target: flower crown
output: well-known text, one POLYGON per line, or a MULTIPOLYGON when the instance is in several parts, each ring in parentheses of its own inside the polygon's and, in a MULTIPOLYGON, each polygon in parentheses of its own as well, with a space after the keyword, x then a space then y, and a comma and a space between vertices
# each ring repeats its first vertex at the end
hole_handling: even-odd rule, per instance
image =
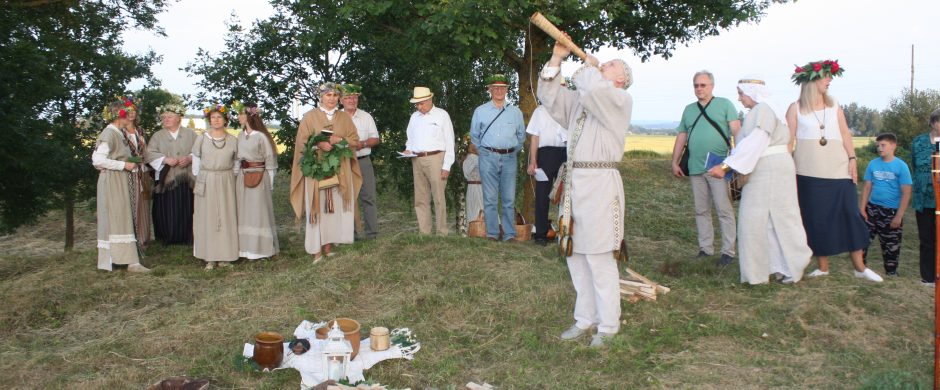
POLYGON ((485 83, 487 86, 494 85, 502 85, 509 86, 509 80, 507 76, 503 74, 493 74, 485 78, 485 83))
POLYGON ((245 104, 238 100, 234 100, 232 103, 232 111, 236 112, 236 113, 240 114, 244 113, 248 115, 259 115, 259 110, 257 106, 247 108, 245 104))
POLYGON ((205 118, 209 118, 211 113, 215 111, 219 112, 224 115, 227 116, 228 108, 224 105, 220 103, 213 106, 210 106, 203 109, 204 114, 205 118))
POLYGON ((175 104, 167 104, 157 108, 157 114, 159 115, 168 112, 174 113, 182 116, 186 114, 186 109, 183 105, 175 104))
POLYGON ((122 101, 122 108, 116 112, 112 112, 110 103, 105 106, 102 113, 102 116, 105 121, 110 122, 116 119, 121 118, 126 118, 129 111, 136 111, 136 105, 132 97, 116 96, 117 100, 122 101))
POLYGON ((340 90, 343 96, 358 95, 362 95, 362 87, 359 85, 351 83, 346 83, 341 85, 340 86, 340 90))
POLYGON ((794 73, 791 77, 792 81, 798 85, 817 80, 828 76, 835 77, 840 76, 844 70, 838 63, 838 60, 825 60, 823 61, 811 62, 803 66, 796 66, 794 73))

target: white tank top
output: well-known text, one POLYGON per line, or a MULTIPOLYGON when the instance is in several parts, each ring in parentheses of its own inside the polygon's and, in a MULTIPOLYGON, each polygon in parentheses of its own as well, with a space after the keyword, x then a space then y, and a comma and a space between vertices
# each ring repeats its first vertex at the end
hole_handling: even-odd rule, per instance
POLYGON ((842 140, 838 120, 838 104, 836 103, 831 107, 827 107, 822 110, 815 111, 805 115, 797 109, 797 126, 796 139, 812 139, 819 140, 824 133, 826 140, 839 142, 842 140), (824 129, 820 129, 820 124, 824 125, 824 129))

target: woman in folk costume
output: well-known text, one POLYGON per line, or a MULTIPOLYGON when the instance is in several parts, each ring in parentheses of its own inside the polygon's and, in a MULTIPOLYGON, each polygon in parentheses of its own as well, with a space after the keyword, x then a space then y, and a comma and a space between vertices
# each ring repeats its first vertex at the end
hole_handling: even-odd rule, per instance
POLYGON ((139 263, 141 253, 135 233, 136 229, 136 206, 133 201, 139 196, 138 183, 131 174, 139 169, 140 158, 134 158, 132 151, 135 145, 123 128, 128 124, 128 113, 134 109, 132 101, 122 99, 106 106, 104 110, 104 119, 110 123, 98 136, 92 158, 93 166, 100 171, 97 187, 97 240, 98 256, 97 265, 99 269, 111 271, 114 265, 127 265, 128 272, 147 272, 150 270, 139 263))
POLYGON ((465 204, 465 217, 467 226, 464 226, 464 230, 468 228, 470 222, 481 219, 483 208, 483 200, 481 178, 479 171, 479 158, 477 150, 474 144, 467 141, 467 153, 462 164, 463 173, 467 182, 467 186, 465 204))
POLYGON ((841 75, 844 70, 836 61, 825 60, 810 63, 796 69, 791 79, 802 87, 799 100, 791 104, 786 114, 786 121, 796 144, 793 157, 796 169, 799 204, 809 246, 818 260, 819 268, 807 276, 814 277, 829 275, 829 256, 850 251, 856 277, 881 283, 882 278, 864 265, 863 249, 868 247, 870 241, 867 227, 860 213, 856 198, 857 164, 854 147, 843 110, 827 92, 833 77, 841 75))
MULTIPOLYGON (((138 241, 143 249, 151 240, 151 193, 153 182, 150 173, 154 169, 145 164, 139 164, 138 169, 130 173, 132 180, 136 182, 137 191, 133 201, 136 205, 135 212, 136 221, 135 230, 138 241)), ((128 123, 124 130, 127 135, 131 145, 130 149, 133 156, 141 158, 143 163, 151 163, 157 157, 148 152, 146 140, 140 127, 139 108, 139 102, 135 102, 132 97, 127 97, 133 104, 134 109, 127 112, 128 123)))
POLYGON ((204 109, 204 113, 209 122, 209 129, 201 136, 197 137, 192 149, 193 162, 192 169, 196 179, 194 190, 195 199, 194 208, 193 252, 195 257, 205 261, 207 270, 213 269, 216 265, 227 266, 239 257, 239 248, 237 226, 235 184, 235 175, 238 140, 226 131, 228 109, 221 104, 204 109))
POLYGON ((304 114, 297 132, 291 179, 290 200, 296 216, 305 219, 305 250, 314 256, 314 261, 319 261, 323 255, 331 255, 331 244, 352 243, 354 238, 354 204, 362 182, 359 166, 349 146, 357 144, 359 140, 357 130, 350 116, 338 107, 340 92, 336 84, 330 82, 319 85, 319 106, 304 114), (334 175, 319 179, 305 175, 301 165, 310 167, 310 162, 317 161, 326 153, 336 155, 343 154, 334 175), (312 138, 317 144, 307 145, 312 138))
POLYGON ((163 127, 152 136, 147 147, 148 151, 155 156, 155 183, 152 196, 153 200, 152 215, 155 238, 165 244, 181 244, 188 245, 192 243, 193 225, 193 188, 195 181, 191 167, 192 160, 191 151, 197 136, 193 129, 181 126, 181 120, 187 109, 181 105, 169 104, 158 109, 163 127))
POLYGON ((276 223, 273 208, 272 193, 275 174, 277 170, 277 154, 274 142, 260 115, 257 104, 250 102, 241 105, 236 101, 234 105, 242 131, 238 136, 238 158, 239 170, 236 180, 236 193, 239 246, 239 256, 252 260, 271 257, 279 251, 276 223))
POLYGON ((812 252, 808 246, 798 203, 794 162, 789 149, 791 135, 785 120, 785 109, 774 102, 770 91, 762 80, 754 79, 739 80, 738 87, 739 101, 750 110, 744 120, 737 145, 723 164, 713 167, 708 173, 714 177, 721 178, 731 169, 747 176, 747 182, 742 191, 738 220, 738 238, 741 281, 753 284, 767 283, 771 275, 778 275, 784 283, 794 283, 801 280, 805 268, 811 260, 812 252))

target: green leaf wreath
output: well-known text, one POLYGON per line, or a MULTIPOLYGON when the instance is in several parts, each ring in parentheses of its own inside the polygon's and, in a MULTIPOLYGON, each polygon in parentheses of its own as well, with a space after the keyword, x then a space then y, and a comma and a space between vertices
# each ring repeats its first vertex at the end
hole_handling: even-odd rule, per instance
POLYGON ((321 180, 337 175, 343 158, 352 158, 354 153, 345 139, 334 145, 330 151, 323 151, 322 155, 317 153, 317 144, 320 142, 329 142, 329 135, 321 133, 315 136, 310 137, 305 145, 303 155, 300 162, 301 169, 304 176, 313 178, 317 180, 321 180))

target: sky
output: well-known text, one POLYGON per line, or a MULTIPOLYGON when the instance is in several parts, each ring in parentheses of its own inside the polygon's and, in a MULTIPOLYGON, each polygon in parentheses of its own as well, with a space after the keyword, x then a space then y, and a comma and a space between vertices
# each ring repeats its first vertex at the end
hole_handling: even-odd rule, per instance
MULTIPOLYGON (((842 104, 856 103, 880 110, 886 108, 911 83, 911 47, 914 46, 914 88, 919 89, 940 89, 940 52, 937 48, 939 0, 896 0, 889 2, 869 0, 801 0, 794 3, 772 5, 759 22, 732 27, 719 35, 678 47, 667 61, 657 56, 644 63, 629 50, 603 49, 594 54, 602 61, 617 58, 625 59, 632 67, 635 81, 629 91, 634 98, 633 119, 636 124, 677 121, 685 105, 694 101, 692 75, 703 68, 712 72, 716 77, 715 95, 729 98, 743 111, 743 107, 737 100, 736 81, 743 78, 759 78, 765 80, 779 102, 792 102, 798 97, 799 89, 789 79, 795 66, 822 59, 837 59, 846 72, 831 83, 830 92, 842 104)), ((154 74, 170 92, 181 94, 198 92, 194 80, 181 69, 194 60, 199 47, 216 53, 224 49, 225 23, 234 17, 246 26, 251 21, 272 15, 274 9, 265 0, 180 0, 159 17, 167 36, 163 37, 135 30, 126 35, 125 49, 136 54, 151 49, 163 57, 163 62, 153 67, 154 74)), ((579 64, 571 63, 563 67, 563 74, 572 74, 579 64)), ((408 97, 412 86, 401 86, 403 96, 408 97)), ((129 87, 136 90, 144 85, 140 80, 129 87)))

